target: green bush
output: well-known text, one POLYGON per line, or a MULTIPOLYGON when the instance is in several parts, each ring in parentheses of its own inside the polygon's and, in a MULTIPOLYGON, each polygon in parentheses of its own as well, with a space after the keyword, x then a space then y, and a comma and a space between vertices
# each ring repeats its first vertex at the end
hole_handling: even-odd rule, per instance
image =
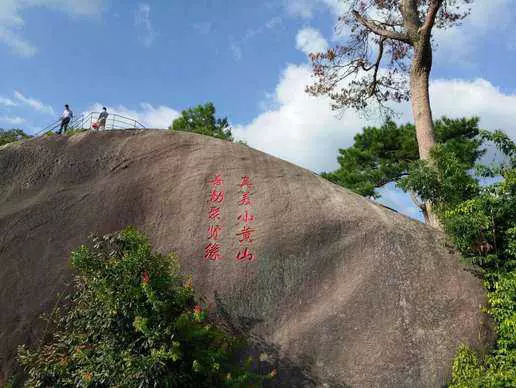
POLYGON ((71 263, 77 274, 74 281, 74 291, 62 308, 56 309, 49 320, 54 332, 39 349, 28 349, 25 345, 19 348, 18 357, 28 376, 25 386, 105 386, 138 387, 146 386, 177 387, 255 386, 260 384, 260 377, 249 372, 248 366, 242 366, 237 362, 236 354, 244 342, 226 334, 208 321, 205 310, 195 303, 193 290, 190 282, 180 275, 177 258, 153 253, 147 239, 134 229, 129 228, 118 233, 102 237, 92 236, 90 243, 72 252, 71 263))

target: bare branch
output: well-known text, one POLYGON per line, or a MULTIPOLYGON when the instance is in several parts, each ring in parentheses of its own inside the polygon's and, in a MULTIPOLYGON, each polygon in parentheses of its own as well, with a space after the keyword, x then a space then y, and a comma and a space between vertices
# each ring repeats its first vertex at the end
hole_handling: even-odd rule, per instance
POLYGON ((368 71, 373 67, 374 67, 374 71, 373 78, 370 88, 369 93, 369 97, 370 97, 375 93, 377 84, 378 82, 377 80, 378 72, 383 55, 384 49, 384 38, 381 38, 379 42, 379 49, 377 59, 373 66, 372 66, 364 70, 368 71))
POLYGON ((408 35, 399 32, 387 30, 378 24, 364 17, 356 10, 352 10, 352 13, 356 20, 365 27, 372 32, 377 35, 388 39, 392 39, 404 42, 412 45, 412 42, 408 35))

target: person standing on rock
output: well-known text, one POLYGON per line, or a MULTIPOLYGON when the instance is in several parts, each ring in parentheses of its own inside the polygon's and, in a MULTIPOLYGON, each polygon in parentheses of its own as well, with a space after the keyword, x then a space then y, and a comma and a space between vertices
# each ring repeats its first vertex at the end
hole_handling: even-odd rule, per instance
POLYGON ((68 128, 68 125, 73 117, 73 113, 70 108, 68 104, 65 104, 65 109, 61 117, 61 125, 58 134, 60 134, 65 133, 68 128))
POLYGON ((108 115, 106 107, 103 107, 101 112, 96 123, 97 124, 93 126, 94 129, 99 130, 105 130, 106 123, 108 115))

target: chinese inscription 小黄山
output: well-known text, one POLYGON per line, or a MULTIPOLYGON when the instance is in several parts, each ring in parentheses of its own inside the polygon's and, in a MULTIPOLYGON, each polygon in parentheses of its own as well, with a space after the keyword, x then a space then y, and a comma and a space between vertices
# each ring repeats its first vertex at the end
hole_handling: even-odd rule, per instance
POLYGON ((252 224, 255 220, 255 216, 252 212, 251 189, 253 188, 253 184, 248 176, 242 177, 239 187, 241 195, 240 200, 238 203, 240 211, 241 212, 237 218, 237 220, 240 230, 237 234, 238 240, 240 245, 239 250, 236 255, 236 260, 240 262, 247 261, 252 261, 256 259, 255 254, 250 250, 253 242, 253 234, 256 230, 252 228, 252 224))

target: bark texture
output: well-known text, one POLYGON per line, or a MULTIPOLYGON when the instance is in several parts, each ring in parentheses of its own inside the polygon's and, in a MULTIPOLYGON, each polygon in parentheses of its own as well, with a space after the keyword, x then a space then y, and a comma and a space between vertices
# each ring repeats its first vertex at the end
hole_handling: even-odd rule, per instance
MULTIPOLYGON (((430 156, 430 152, 435 144, 435 134, 429 94, 429 80, 432 64, 432 51, 430 38, 423 33, 419 32, 420 36, 416 44, 414 57, 411 65, 410 80, 410 88, 412 112, 415 125, 420 158, 427 161, 431 162, 430 156)), ((424 212, 426 222, 433 227, 442 231, 442 226, 437 216, 433 211, 431 202, 426 202, 424 212)))

